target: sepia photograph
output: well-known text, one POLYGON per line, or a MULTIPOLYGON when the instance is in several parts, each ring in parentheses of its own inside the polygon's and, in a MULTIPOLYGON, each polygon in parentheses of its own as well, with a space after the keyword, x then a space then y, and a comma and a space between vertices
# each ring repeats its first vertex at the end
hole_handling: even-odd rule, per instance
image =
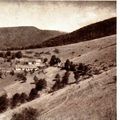
POLYGON ((117 120, 116 93, 116 83, 117 79, 116 68, 116 56, 117 16, 116 9, 117 1, 68 1, 60 0, 56 1, 26 0, 0 0, 0 120, 117 120))

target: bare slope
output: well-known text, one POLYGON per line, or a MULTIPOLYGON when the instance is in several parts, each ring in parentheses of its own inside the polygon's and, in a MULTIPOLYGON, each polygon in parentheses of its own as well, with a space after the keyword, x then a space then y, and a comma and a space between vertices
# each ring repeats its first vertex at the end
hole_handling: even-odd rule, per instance
POLYGON ((28 47, 33 46, 41 43, 46 40, 50 38, 55 37, 64 33, 61 32, 48 30, 40 30, 36 28, 31 26, 32 27, 28 27, 24 26, 22 27, 10 27, 0 28, 0 49, 19 49, 30 48, 28 47))

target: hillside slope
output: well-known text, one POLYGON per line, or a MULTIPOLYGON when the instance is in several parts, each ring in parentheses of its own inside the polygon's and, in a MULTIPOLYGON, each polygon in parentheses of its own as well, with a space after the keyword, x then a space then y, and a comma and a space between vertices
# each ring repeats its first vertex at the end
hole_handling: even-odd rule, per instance
POLYGON ((68 86, 65 88, 58 91, 53 94, 49 94, 41 97, 37 99, 22 105, 19 107, 13 110, 9 110, 3 114, 0 115, 0 119, 3 120, 10 120, 11 116, 14 112, 21 112, 19 111, 26 107, 30 107, 37 108, 39 112, 39 116, 38 120, 85 120, 115 120, 116 118, 116 82, 114 78, 114 77, 116 73, 116 69, 114 68, 110 70, 94 77, 80 82, 79 84, 75 85, 68 86))
MULTIPOLYGON (((53 53, 54 49, 58 49, 60 51, 56 55, 61 58, 62 62, 63 62, 68 58, 75 63, 81 63, 91 64, 101 68, 106 67, 106 69, 102 69, 102 72, 99 74, 93 75, 93 77, 87 79, 83 79, 81 78, 80 82, 77 84, 70 84, 63 88, 53 93, 44 93, 44 91, 40 93, 40 97, 30 102, 21 105, 14 109, 9 109, 5 112, 1 114, 0 115, 0 119, 3 120, 10 120, 12 114, 16 112, 20 112, 23 108, 28 107, 32 107, 37 109, 39 113, 39 115, 38 120, 115 120, 116 118, 116 78, 115 80, 116 72, 116 35, 111 35, 113 36, 108 36, 103 38, 95 39, 91 41, 87 41, 68 45, 62 46, 45 48, 30 50, 31 51, 34 53, 48 52, 52 53, 48 55, 43 53, 41 56, 48 57, 49 60, 51 56, 51 55, 56 53, 53 53)), ((34 88, 34 85, 29 83, 33 82, 33 77, 32 75, 28 77, 28 79, 26 83, 22 84, 17 81, 12 82, 11 85, 9 82, 8 87, 5 83, 1 86, 4 88, 8 95, 9 95, 13 94, 17 92, 19 93, 24 92, 28 93, 33 86, 34 88)), ((60 70, 60 68, 54 67, 49 67, 44 69, 45 73, 44 75, 47 82, 47 84, 51 82, 53 85, 53 81, 52 81, 57 73, 62 74, 63 70, 60 70)), ((75 81, 74 80, 71 73, 69 80, 75 81)), ((21 52, 26 53, 26 49, 21 52)), ((2 80, 1 83, 4 81, 5 82, 6 81, 2 80)), ((49 84, 48 84, 48 88, 50 87, 49 84)), ((41 74, 39 77, 41 78, 41 74)))
POLYGON ((63 34, 63 32, 54 31, 50 30, 40 30, 34 27, 29 26, 31 27, 22 26, 24 27, 10 27, 0 28, 0 49, 19 49, 30 48, 28 47, 33 46, 41 43, 46 40, 50 38, 55 37, 59 35, 63 34))
POLYGON ((81 42, 91 40, 98 38, 99 38, 111 35, 116 34, 116 18, 114 18, 116 17, 112 18, 102 21, 86 26, 75 31, 67 34, 58 36, 54 38, 52 38, 44 42, 40 45, 37 46, 39 47, 48 47, 57 46, 69 44, 81 42))

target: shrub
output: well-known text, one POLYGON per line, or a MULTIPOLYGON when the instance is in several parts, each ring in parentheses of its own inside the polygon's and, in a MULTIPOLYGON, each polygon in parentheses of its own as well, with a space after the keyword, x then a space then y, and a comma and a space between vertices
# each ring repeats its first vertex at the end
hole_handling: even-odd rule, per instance
POLYGON ((13 76, 15 74, 13 69, 12 71, 11 69, 10 74, 11 75, 13 76))
POLYGON ((78 80, 80 76, 79 72, 75 71, 74 73, 74 77, 76 81, 77 84, 78 82, 78 80))
POLYGON ((20 103, 25 103, 26 102, 28 98, 27 94, 23 92, 22 94, 21 92, 20 99, 20 103))
POLYGON ((58 79, 60 79, 60 75, 58 74, 56 74, 55 78, 58 79))
POLYGON ((117 76, 113 76, 113 79, 116 83, 117 80, 117 76))
POLYGON ((64 65, 64 67, 66 70, 70 70, 70 66, 71 62, 70 63, 69 59, 67 59, 64 65))
POLYGON ((49 60, 47 58, 44 58, 43 63, 45 63, 49 60))
POLYGON ((53 52, 57 54, 59 54, 59 49, 55 48, 53 52))
POLYGON ((38 114, 38 113, 37 109, 35 109, 30 107, 28 108, 23 109, 20 113, 14 113, 12 116, 11 120, 37 120, 38 114))
POLYGON ((8 56, 11 56, 11 51, 7 51, 5 54, 6 58, 8 56))
POLYGON ((34 79, 35 84, 39 81, 38 77, 35 75, 33 79, 34 79))
POLYGON ((9 105, 9 101, 6 94, 1 96, 0 97, 0 113, 4 112, 6 109, 7 111, 7 109, 9 105))
POLYGON ((55 81, 55 83, 52 87, 52 90, 55 91, 63 87, 62 86, 60 79, 60 75, 58 74, 54 77, 56 78, 52 81, 55 81))
POLYGON ((54 55, 51 57, 50 63, 49 61, 50 66, 52 66, 61 62, 61 60, 54 55))
POLYGON ((3 75, 2 71, 0 71, 0 77, 2 80, 2 75, 3 75))
POLYGON ((0 52, 0 57, 4 58, 5 54, 2 52, 0 52))
POLYGON ((26 77, 23 73, 18 73, 17 76, 22 82, 26 82, 27 78, 26 77))
POLYGON ((7 58, 7 60, 6 58, 7 62, 11 62, 11 58, 7 58))
POLYGON ((15 57, 19 59, 23 57, 21 56, 23 56, 21 51, 19 51, 15 53, 15 57))
POLYGON ((68 84, 69 79, 69 75, 70 75, 69 71, 66 71, 63 77, 62 78, 62 85, 64 86, 68 84))
POLYGON ((11 58, 11 59, 15 59, 15 53, 12 53, 11 58))
POLYGON ((47 84, 46 80, 44 79, 40 79, 36 84, 36 90, 38 90, 38 91, 43 89, 46 88, 47 84))
POLYGON ((54 54, 51 58, 50 63, 49 61, 50 66, 53 66, 56 62, 56 56, 54 54))
POLYGON ((71 71, 75 71, 76 70, 75 66, 76 67, 75 63, 74 65, 73 62, 70 62, 70 69, 71 71))
POLYGON ((43 54, 51 55, 49 54, 52 54, 48 51, 43 54))
POLYGON ((28 73, 26 69, 24 71, 24 76, 27 76, 27 72, 28 73))
POLYGON ((32 88, 29 95, 29 100, 32 100, 38 97, 38 91, 34 88, 32 88))
POLYGON ((20 95, 21 94, 17 93, 15 94, 14 94, 11 100, 11 108, 13 108, 17 106, 18 104, 19 102, 20 104, 20 95))
POLYGON ((56 64, 60 63, 61 62, 60 58, 57 57, 56 60, 56 64))
POLYGON ((78 67, 78 71, 79 71, 81 75, 86 75, 87 73, 90 69, 91 68, 87 67, 89 66, 82 63, 80 63, 78 67))

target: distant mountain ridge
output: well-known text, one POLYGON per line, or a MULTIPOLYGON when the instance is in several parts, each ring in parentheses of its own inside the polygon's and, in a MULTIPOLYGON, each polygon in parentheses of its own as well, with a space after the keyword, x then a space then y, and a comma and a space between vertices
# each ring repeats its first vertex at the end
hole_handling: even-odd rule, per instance
POLYGON ((95 39, 111 35, 116 34, 116 17, 114 17, 109 19, 108 19, 83 27, 77 30, 70 33, 66 33, 52 30, 41 30, 31 26, 27 27, 26 26, 16 27, 12 27, 0 28, 0 50, 13 50, 26 49, 39 48, 48 47, 59 46, 63 45, 76 43, 86 41, 95 39))
POLYGON ((91 40, 98 38, 99 38, 111 35, 116 34, 116 17, 112 18, 105 20, 92 24, 89 25, 79 29, 70 33, 58 36, 54 38, 52 38, 44 42, 40 45, 37 46, 40 47, 48 47, 57 46, 69 44, 81 42, 91 40))
POLYGON ((64 32, 62 32, 51 30, 41 30, 35 27, 29 26, 22 26, 20 27, 8 27, 0 28, 0 48, 1 50, 12 49, 12 50, 17 49, 25 49, 30 47, 28 46, 33 46, 41 43, 53 37, 55 37, 59 35, 64 34, 64 32))

